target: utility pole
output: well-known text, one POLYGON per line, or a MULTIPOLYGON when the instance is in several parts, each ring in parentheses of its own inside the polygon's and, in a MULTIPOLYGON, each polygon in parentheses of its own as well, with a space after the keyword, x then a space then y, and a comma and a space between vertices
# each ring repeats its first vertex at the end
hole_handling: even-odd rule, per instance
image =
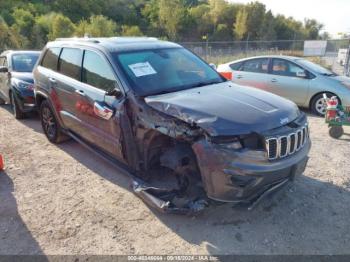
POLYGON ((247 36, 246 43, 246 54, 248 54, 249 43, 250 33, 249 31, 247 36))

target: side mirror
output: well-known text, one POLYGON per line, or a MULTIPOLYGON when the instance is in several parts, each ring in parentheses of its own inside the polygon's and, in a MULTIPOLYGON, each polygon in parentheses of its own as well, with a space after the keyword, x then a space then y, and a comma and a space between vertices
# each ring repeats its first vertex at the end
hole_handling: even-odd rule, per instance
POLYGON ((118 99, 122 97, 123 97, 123 93, 117 85, 114 89, 106 93, 106 95, 110 96, 114 96, 118 99))
POLYGON ((8 72, 8 68, 5 66, 1 66, 0 69, 0 73, 7 73, 8 72))
POLYGON ((208 65, 213 68, 215 70, 217 70, 217 66, 215 64, 211 63, 208 65))
POLYGON ((297 77, 302 78, 306 78, 307 75, 306 75, 305 71, 298 71, 296 74, 297 77))

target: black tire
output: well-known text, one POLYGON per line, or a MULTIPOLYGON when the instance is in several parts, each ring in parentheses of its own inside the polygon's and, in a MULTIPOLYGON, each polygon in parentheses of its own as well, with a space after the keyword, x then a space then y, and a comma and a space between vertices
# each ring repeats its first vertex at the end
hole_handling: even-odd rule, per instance
MULTIPOLYGON (((326 112, 326 105, 323 97, 323 93, 321 94, 319 94, 314 97, 311 102, 311 108, 312 113, 318 116, 324 117, 326 112)), ((334 94, 328 93, 326 93, 326 96, 329 98, 333 96, 334 96, 334 94)), ((339 97, 338 100, 340 103, 339 97)))
POLYGON ((40 110, 40 117, 43 130, 46 136, 50 142, 57 144, 62 142, 68 139, 68 136, 63 133, 60 125, 56 118, 56 117, 50 104, 47 100, 45 100, 41 103, 40 110))
POLYGON ((12 91, 11 93, 11 102, 13 113, 16 119, 20 120, 21 119, 25 118, 25 113, 21 110, 15 97, 12 91))
POLYGON ((338 139, 344 134, 344 130, 342 126, 332 126, 330 127, 329 128, 329 134, 332 138, 337 139, 338 139))

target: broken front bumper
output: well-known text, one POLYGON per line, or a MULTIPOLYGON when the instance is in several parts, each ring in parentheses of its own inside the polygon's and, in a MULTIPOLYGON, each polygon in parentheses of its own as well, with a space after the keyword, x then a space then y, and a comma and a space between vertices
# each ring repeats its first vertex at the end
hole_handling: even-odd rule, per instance
POLYGON ((303 148, 295 154, 285 158, 273 161, 267 161, 264 151, 257 151, 245 149, 241 150, 231 150, 204 140, 199 141, 192 146, 196 154, 198 165, 202 176, 203 184, 209 198, 217 201, 243 203, 252 204, 257 201, 268 192, 274 191, 284 185, 298 175, 302 174, 305 169, 308 159, 308 155, 311 145, 309 138, 303 148))

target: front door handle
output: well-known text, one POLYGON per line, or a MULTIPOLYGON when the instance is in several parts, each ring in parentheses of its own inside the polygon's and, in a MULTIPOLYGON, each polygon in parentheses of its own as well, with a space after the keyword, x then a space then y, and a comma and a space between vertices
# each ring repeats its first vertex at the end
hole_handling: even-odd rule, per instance
POLYGON ((81 96, 85 96, 85 94, 83 90, 75 90, 75 93, 81 96))
POLYGON ((94 112, 97 116, 106 120, 109 120, 113 115, 114 111, 108 107, 98 102, 95 102, 94 105, 94 112))
POLYGON ((235 78, 240 79, 244 77, 241 75, 239 75, 235 78))
POLYGON ((55 84, 56 83, 56 79, 51 77, 48 78, 51 83, 55 84))
POLYGON ((273 82, 278 82, 277 79, 274 78, 270 81, 273 82))

